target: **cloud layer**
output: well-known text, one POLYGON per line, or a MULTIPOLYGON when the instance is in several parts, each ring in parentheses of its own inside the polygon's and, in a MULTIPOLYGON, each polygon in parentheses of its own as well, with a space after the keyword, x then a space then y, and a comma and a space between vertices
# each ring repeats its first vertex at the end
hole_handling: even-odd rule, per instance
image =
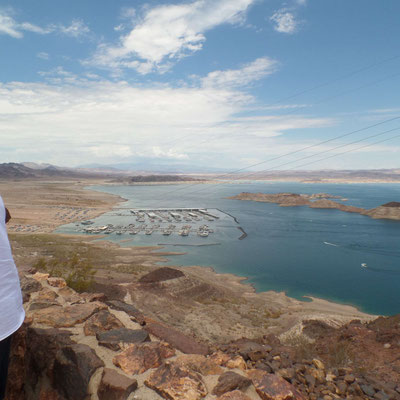
POLYGON ((275 63, 268 59, 258 59, 239 70, 229 71, 215 71, 199 81, 195 87, 174 87, 154 85, 146 88, 132 85, 122 81, 118 82, 99 80, 81 79, 60 68, 52 72, 50 83, 13 83, 0 85, 0 135, 7 138, 7 147, 0 156, 4 160, 45 160, 54 164, 74 165, 81 164, 83 159, 93 159, 105 163, 129 160, 133 157, 145 157, 193 162, 197 164, 211 162, 216 159, 236 166, 242 160, 257 157, 264 157, 272 145, 268 141, 290 130, 321 127, 332 124, 331 120, 320 118, 295 117, 267 115, 255 117, 238 117, 242 112, 251 110, 256 100, 241 87, 268 74, 275 63))

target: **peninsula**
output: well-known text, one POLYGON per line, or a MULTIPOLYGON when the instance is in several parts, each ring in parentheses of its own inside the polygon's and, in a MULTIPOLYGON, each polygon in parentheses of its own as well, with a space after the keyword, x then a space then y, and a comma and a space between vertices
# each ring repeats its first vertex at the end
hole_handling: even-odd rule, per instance
POLYGON ((400 202, 390 202, 369 210, 363 208, 346 205, 331 199, 339 199, 342 201, 347 201, 339 196, 335 196, 324 193, 311 194, 283 193, 270 194, 264 193, 255 193, 243 192, 238 195, 230 197, 228 199, 275 203, 283 207, 306 206, 311 208, 330 209, 337 209, 346 212, 357 213, 368 216, 375 219, 385 219, 400 220, 400 202))

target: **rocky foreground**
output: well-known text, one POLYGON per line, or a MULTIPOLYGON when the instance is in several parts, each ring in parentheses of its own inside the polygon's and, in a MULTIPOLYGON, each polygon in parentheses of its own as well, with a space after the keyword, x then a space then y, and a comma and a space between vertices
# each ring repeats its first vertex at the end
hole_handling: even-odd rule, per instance
POLYGON ((376 219, 387 219, 400 220, 400 202, 390 202, 369 210, 363 208, 346 205, 330 199, 332 198, 344 200, 337 196, 333 196, 325 193, 321 193, 309 195, 305 194, 287 193, 268 194, 264 193, 253 193, 243 192, 238 195, 230 197, 228 198, 230 199, 274 203, 284 207, 303 206, 307 206, 311 208, 330 209, 337 209, 344 212, 358 213, 376 219))
MULTIPOLYGON (((21 279, 27 316, 26 322, 14 337, 7 400, 82 400, 86 399, 113 400, 154 400, 158 399, 181 400, 213 399, 230 400, 370 399, 383 400, 400 398, 400 316, 380 318, 368 323, 354 321, 339 328, 332 327, 321 321, 313 320, 304 322, 302 334, 285 343, 272 334, 249 340, 244 338, 223 344, 202 343, 194 337, 144 314, 132 304, 131 296, 118 300, 102 293, 77 293, 68 287, 63 279, 50 277, 46 274, 32 271, 21 279)), ((169 277, 161 270, 141 279, 153 281, 155 275, 169 277)))

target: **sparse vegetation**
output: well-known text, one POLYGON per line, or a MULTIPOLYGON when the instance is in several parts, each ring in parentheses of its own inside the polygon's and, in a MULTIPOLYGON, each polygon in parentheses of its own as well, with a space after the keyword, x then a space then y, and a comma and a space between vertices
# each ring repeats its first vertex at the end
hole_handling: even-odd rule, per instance
POLYGON ((313 343, 307 338, 301 334, 291 334, 293 335, 288 335, 284 343, 291 346, 295 349, 295 355, 297 360, 310 360, 314 358, 316 354, 313 343))
POLYGON ((329 360, 329 366, 333 368, 345 367, 353 364, 354 358, 351 353, 349 343, 342 341, 336 343, 330 347, 329 360))
POLYGON ((33 267, 40 271, 46 272, 54 276, 63 277, 71 287, 78 291, 84 291, 90 289, 94 280, 94 276, 112 281, 116 275, 125 274, 131 275, 136 279, 144 273, 148 272, 149 268, 140 263, 146 256, 139 252, 135 253, 136 257, 128 254, 120 249, 106 246, 94 241, 89 242, 77 237, 68 237, 49 234, 10 234, 14 255, 19 266, 33 267))
POLYGON ((32 266, 37 270, 49 273, 51 276, 64 278, 66 281, 68 286, 79 292, 82 292, 90 289, 94 282, 95 269, 89 260, 82 259, 76 254, 74 254, 65 261, 59 260, 54 258, 47 261, 43 258, 41 258, 32 266))

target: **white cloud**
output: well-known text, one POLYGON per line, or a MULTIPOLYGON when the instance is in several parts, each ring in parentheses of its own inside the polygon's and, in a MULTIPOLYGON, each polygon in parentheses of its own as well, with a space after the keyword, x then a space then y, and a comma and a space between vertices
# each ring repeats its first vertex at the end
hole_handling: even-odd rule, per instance
POLYGON ((9 12, 4 11, 0 10, 0 33, 2 33, 18 39, 23 37, 23 31, 28 31, 33 32, 39 34, 46 34, 50 32, 50 31, 28 22, 19 23, 11 16, 9 12))
POLYGON ((60 33, 64 34, 64 35, 76 38, 86 35, 91 31, 88 27, 82 20, 78 19, 74 19, 69 26, 65 26, 61 25, 58 26, 60 33))
POLYGON ((0 33, 5 34, 11 36, 15 38, 22 38, 23 36, 22 32, 20 32, 19 27, 15 20, 13 18, 6 14, 0 12, 0 33))
POLYGON ((43 35, 49 34, 54 32, 58 32, 62 34, 76 38, 86 35, 91 31, 89 29, 82 20, 78 19, 73 20, 69 26, 65 26, 61 24, 53 24, 43 27, 27 22, 18 23, 12 16, 9 11, 0 10, 0 34, 5 34, 18 39, 23 38, 25 32, 30 32, 43 35))
POLYGON ((53 28, 52 27, 44 28, 38 26, 30 23, 28 22, 24 22, 20 24, 19 23, 19 28, 22 30, 31 32, 39 34, 47 34, 52 32, 53 30, 53 28))
POLYGON ((49 60, 49 54, 45 52, 40 52, 36 54, 37 57, 44 60, 49 60))
POLYGON ((142 73, 147 73, 151 70, 155 70, 169 62, 178 59, 201 49, 205 40, 205 32, 219 25, 226 23, 237 23, 241 22, 247 9, 256 0, 197 0, 193 2, 176 5, 159 6, 146 10, 144 16, 139 20, 128 34, 120 37, 120 43, 115 46, 104 44, 100 46, 90 62, 101 67, 114 68, 133 68, 142 73))
POLYGON ((294 14, 284 9, 282 9, 273 14, 269 19, 274 22, 274 29, 278 32, 292 34, 296 32, 298 25, 298 23, 295 18, 294 14))
POLYGON ((202 79, 202 85, 205 87, 212 87, 231 88, 244 86, 254 81, 261 79, 275 71, 277 66, 277 62, 267 57, 263 57, 257 59, 254 61, 245 65, 240 69, 232 70, 221 70, 210 72, 206 77, 202 79))

